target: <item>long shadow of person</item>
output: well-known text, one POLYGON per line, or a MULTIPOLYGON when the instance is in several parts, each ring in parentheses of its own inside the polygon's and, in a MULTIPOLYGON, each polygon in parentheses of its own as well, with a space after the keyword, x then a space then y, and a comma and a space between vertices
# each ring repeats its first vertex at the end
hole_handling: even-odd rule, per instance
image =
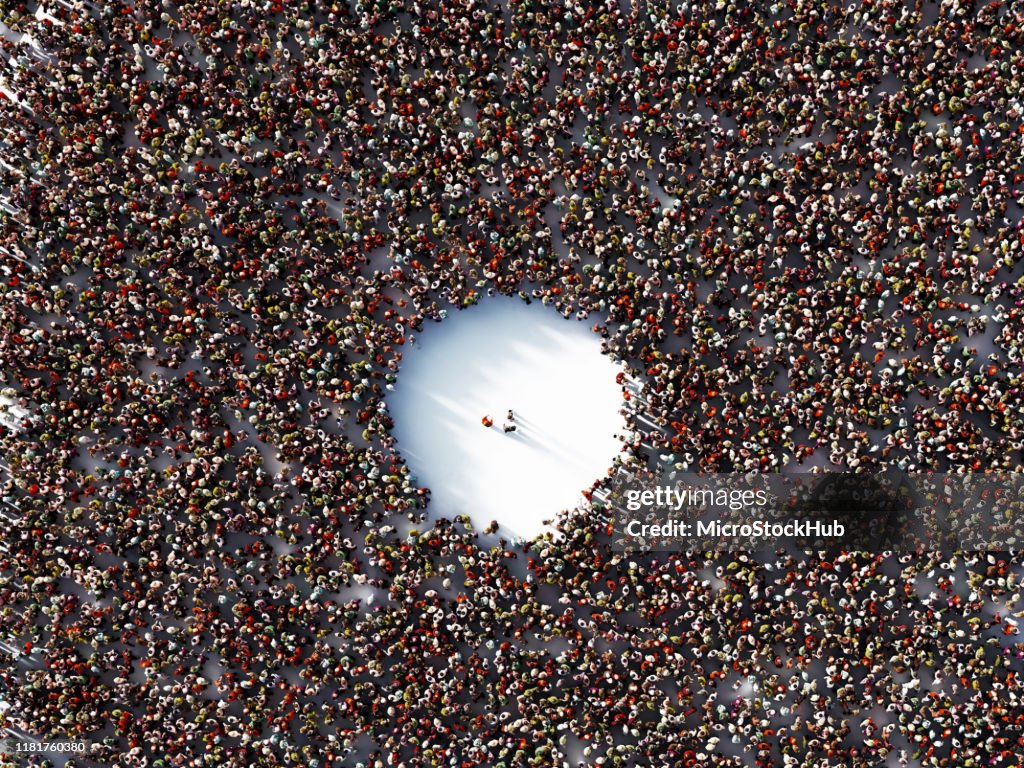
POLYGON ((832 519, 842 522, 846 530, 843 545, 849 548, 866 550, 915 548, 917 544, 915 511, 920 503, 908 478, 898 471, 878 475, 846 473, 828 474, 818 481, 808 497, 798 506, 798 510, 808 516, 823 519, 832 519))

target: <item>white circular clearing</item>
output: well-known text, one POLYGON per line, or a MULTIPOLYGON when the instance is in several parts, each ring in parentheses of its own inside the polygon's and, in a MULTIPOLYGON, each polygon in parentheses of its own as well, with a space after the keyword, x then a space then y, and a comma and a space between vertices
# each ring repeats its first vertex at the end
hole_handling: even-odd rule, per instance
POLYGON ((424 329, 413 347, 406 347, 396 385, 387 398, 398 449, 421 485, 431 488, 431 513, 445 518, 467 513, 478 528, 495 520, 514 536, 533 537, 545 530, 544 520, 554 520, 560 511, 578 506, 583 492, 606 474, 622 444, 616 436, 624 428, 622 391, 615 379, 621 368, 602 352, 599 338, 582 322, 567 319, 538 302, 528 305, 517 298, 495 297, 450 315, 441 323, 424 329), (509 408, 514 412, 515 432, 504 433, 509 408), (487 415, 495 422, 489 429, 480 422, 487 415))

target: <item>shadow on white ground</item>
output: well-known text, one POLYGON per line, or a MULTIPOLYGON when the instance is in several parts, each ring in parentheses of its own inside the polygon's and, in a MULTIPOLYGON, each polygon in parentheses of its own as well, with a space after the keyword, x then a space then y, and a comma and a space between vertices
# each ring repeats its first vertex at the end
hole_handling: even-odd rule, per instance
POLYGON ((622 392, 614 377, 622 369, 601 352, 600 339, 582 322, 567 319, 539 303, 528 305, 516 298, 493 297, 424 330, 414 347, 407 349, 395 389, 387 398, 399 449, 422 485, 431 488, 431 514, 446 517, 468 513, 476 526, 485 527, 494 519, 513 536, 532 537, 545 530, 544 522, 581 502, 581 493, 606 474, 622 444, 615 436, 624 429, 622 392), (508 409, 514 410, 516 431, 506 434, 503 429, 508 409), (489 414, 495 425, 487 429, 480 421, 489 414))

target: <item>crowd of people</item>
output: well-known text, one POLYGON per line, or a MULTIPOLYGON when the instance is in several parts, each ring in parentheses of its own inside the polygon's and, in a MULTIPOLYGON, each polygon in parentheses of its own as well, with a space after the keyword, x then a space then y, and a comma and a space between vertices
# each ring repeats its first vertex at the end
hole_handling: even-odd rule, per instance
POLYGON ((0 725, 42 740, 85 740, 92 751, 67 765, 178 766, 914 766, 975 768, 1019 765, 1024 741, 1019 553, 844 554, 837 558, 614 552, 600 505, 563 513, 558 536, 518 542, 430 504, 395 445, 386 401, 407 344, 449 314, 496 294, 519 296, 590 324, 640 387, 624 391, 631 430, 616 467, 663 462, 681 470, 1014 471, 1023 463, 1022 96, 1024 13, 1015 3, 789 0, 767 3, 486 0, 363 2, 21 0, 3 4, 0 49, 0 376, 16 417, 2 419, 4 533, 0 546, 0 725))

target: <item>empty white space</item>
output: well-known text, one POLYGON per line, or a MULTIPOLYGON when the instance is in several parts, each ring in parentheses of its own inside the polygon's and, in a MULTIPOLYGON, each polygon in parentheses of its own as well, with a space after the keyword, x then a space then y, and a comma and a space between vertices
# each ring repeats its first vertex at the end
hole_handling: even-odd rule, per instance
POLYGON ((538 302, 528 305, 517 298, 493 297, 425 328, 411 347, 407 345, 396 384, 387 401, 399 450, 422 486, 431 488, 430 513, 434 518, 468 514, 477 528, 496 520, 507 535, 531 538, 546 529, 543 521, 556 518, 561 510, 575 508, 595 481, 605 476, 622 444, 616 436, 624 428, 622 388, 614 380, 621 368, 602 352, 599 338, 584 321, 570 320, 538 302), (509 408, 515 412, 516 432, 505 434, 502 429, 509 408), (486 429, 480 422, 485 415, 494 419, 494 426, 486 429))

